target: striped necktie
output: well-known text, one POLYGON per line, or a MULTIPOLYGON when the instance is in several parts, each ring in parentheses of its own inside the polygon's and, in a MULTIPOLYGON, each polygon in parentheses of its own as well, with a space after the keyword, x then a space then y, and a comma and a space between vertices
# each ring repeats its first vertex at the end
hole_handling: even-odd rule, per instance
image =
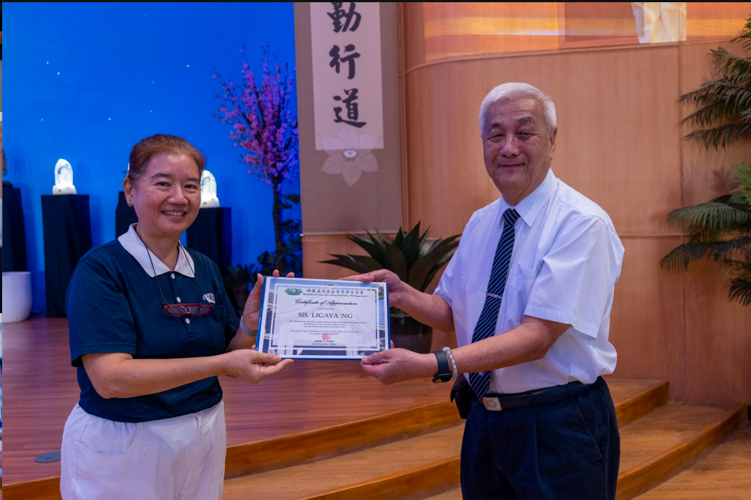
MULTIPOLYGON (((513 251, 515 237, 514 224, 520 216, 515 209, 508 208, 503 215, 504 224, 502 235, 499 241, 494 258, 492 270, 487 290, 485 302, 480 316, 474 330, 472 338, 473 343, 490 337, 494 335, 500 307, 507 279, 511 255, 513 251)), ((490 371, 474 372, 469 374, 470 386, 477 397, 481 399, 487 392, 490 382, 490 371)))

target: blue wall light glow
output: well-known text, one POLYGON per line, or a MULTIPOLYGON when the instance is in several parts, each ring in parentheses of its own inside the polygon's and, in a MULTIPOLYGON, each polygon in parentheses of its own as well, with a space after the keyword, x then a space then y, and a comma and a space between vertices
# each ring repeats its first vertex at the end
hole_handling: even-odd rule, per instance
MULTIPOLYGON (((222 91, 217 80, 211 77, 217 70, 227 79, 240 77, 239 62, 245 57, 257 75, 262 69, 261 43, 269 42, 280 63, 295 67, 293 12, 292 3, 5 3, 4 8, 4 144, 9 170, 7 179, 22 190, 29 269, 32 273, 33 310, 44 310, 44 268, 41 195, 51 194, 54 165, 59 158, 66 158, 74 167, 74 182, 79 194, 89 194, 94 247, 115 238, 115 209, 132 146, 141 139, 156 133, 168 133, 189 139, 207 158, 207 167, 216 177, 221 205, 233 208, 233 263, 253 263, 264 250, 274 251, 274 236, 271 216, 272 188, 246 172, 248 168, 237 160, 244 150, 234 146, 229 137, 230 128, 212 116, 220 101, 214 96, 222 91)), ((287 191, 299 192, 299 181, 287 191)), ((300 217, 299 211, 288 216, 300 217)))

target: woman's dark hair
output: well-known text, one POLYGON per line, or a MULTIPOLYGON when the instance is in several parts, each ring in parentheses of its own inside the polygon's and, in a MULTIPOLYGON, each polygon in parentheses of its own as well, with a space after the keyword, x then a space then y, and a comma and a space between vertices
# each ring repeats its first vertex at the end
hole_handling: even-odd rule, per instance
POLYGON ((206 163, 205 156, 185 139, 175 136, 163 134, 156 134, 142 140, 134 146, 130 154, 130 159, 129 168, 127 176, 131 181, 134 184, 142 177, 146 170, 149 162, 153 157, 162 154, 185 154, 194 160, 199 168, 199 177, 204 169, 206 163))

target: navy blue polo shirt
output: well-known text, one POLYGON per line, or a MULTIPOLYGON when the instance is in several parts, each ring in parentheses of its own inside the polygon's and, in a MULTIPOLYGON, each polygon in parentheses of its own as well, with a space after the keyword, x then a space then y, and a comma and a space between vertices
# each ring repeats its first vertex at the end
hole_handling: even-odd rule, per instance
POLYGON ((91 250, 78 262, 66 295, 72 365, 78 368, 78 380, 81 391, 79 404, 87 413, 115 421, 138 422, 168 418, 196 412, 217 405, 222 400, 222 391, 216 376, 157 393, 130 398, 102 398, 93 387, 81 360, 81 355, 97 353, 127 353, 138 359, 165 359, 210 356, 224 353, 238 328, 238 321, 224 289, 219 269, 209 258, 195 251, 182 249, 174 272, 151 254, 155 271, 151 267, 145 248, 135 232, 133 227, 117 240, 91 250), (162 307, 160 289, 167 303, 209 303, 215 308, 205 316, 179 317, 168 315, 162 307))

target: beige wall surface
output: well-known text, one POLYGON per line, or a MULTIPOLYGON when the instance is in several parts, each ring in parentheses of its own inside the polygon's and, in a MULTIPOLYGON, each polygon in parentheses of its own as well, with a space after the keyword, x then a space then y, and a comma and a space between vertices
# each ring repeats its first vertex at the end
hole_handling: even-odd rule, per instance
MULTIPOLYGON (((672 209, 709 200, 723 192, 725 173, 733 162, 750 159, 748 145, 710 152, 682 139, 687 130, 678 124, 690 110, 679 105, 679 96, 708 80, 713 70, 707 55, 719 42, 692 42, 465 57, 425 64, 420 30, 423 14, 413 5, 404 5, 400 11, 404 34, 402 83, 404 92, 406 217, 409 225, 419 221, 433 227, 433 235, 447 236, 461 231, 473 212, 500 196, 484 170, 478 120, 479 105, 486 93, 496 85, 508 81, 526 81, 550 94, 557 106, 559 131, 553 169, 558 177, 602 206, 611 217, 626 249, 621 278, 617 284, 611 326, 611 339, 620 354, 615 376, 670 380, 672 398, 690 401, 751 401, 751 310, 727 299, 726 273, 713 264, 698 264, 686 274, 672 274, 660 268, 659 260, 684 239, 679 229, 669 227, 665 218, 672 209)), ((723 44, 737 52, 738 46, 723 44)))

